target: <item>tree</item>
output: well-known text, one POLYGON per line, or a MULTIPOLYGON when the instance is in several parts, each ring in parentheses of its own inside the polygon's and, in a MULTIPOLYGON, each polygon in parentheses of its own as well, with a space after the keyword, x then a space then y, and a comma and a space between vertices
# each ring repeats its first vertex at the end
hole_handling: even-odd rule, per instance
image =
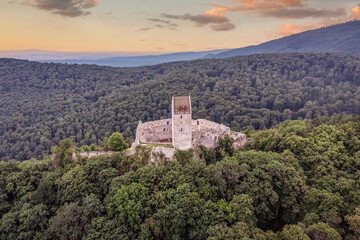
POLYGON ((246 194, 238 194, 240 195, 235 195, 229 204, 234 210, 236 218, 237 221, 246 223, 249 227, 255 227, 256 225, 257 220, 255 216, 253 202, 252 198, 248 197, 250 196, 246 194))
POLYGON ((36 238, 40 239, 42 235, 48 226, 48 219, 50 214, 46 205, 42 204, 32 206, 29 204, 24 204, 24 205, 20 212, 19 217, 19 229, 18 227, 19 235, 19 239, 31 239, 36 238))
POLYGON ((281 124, 279 129, 283 136, 289 135, 293 135, 292 134, 300 136, 305 137, 307 132, 305 123, 301 121, 297 120, 295 121, 291 121, 287 120, 281 124))
POLYGON ((121 222, 129 224, 129 226, 135 230, 139 230, 140 224, 151 214, 151 209, 149 203, 149 190, 141 184, 137 183, 133 183, 127 186, 123 186, 119 189, 111 202, 108 207, 108 213, 110 217, 114 217, 118 218, 121 222))
POLYGON ((327 223, 320 222, 316 224, 314 224, 312 225, 307 228, 308 235, 309 235, 311 239, 323 239, 336 240, 340 240, 342 239, 338 232, 334 229, 330 227, 327 223))
POLYGON ((191 187, 187 182, 177 187, 176 191, 171 193, 173 197, 172 201, 163 208, 158 210, 154 217, 159 220, 163 234, 165 239, 204 239, 206 236, 206 232, 209 226, 224 222, 226 217, 222 212, 218 210, 218 206, 211 201, 205 201, 198 193, 191 190, 191 187))
POLYGON ((350 214, 346 216, 345 217, 346 222, 350 225, 349 229, 354 232, 355 235, 358 239, 360 236, 360 208, 356 208, 353 215, 350 214))
POLYGON ((55 147, 54 150, 54 162, 55 166, 58 166, 63 167, 67 164, 72 162, 72 154, 74 150, 73 147, 72 141, 68 138, 63 140, 62 140, 59 147, 55 147))
POLYGON ((46 239, 64 239, 75 240, 80 239, 84 234, 84 228, 88 221, 83 214, 83 208, 76 203, 72 203, 70 204, 66 204, 60 208, 57 212, 56 216, 52 217, 49 221, 50 225, 45 234, 46 239))
POLYGON ((108 149, 114 151, 122 151, 128 148, 128 144, 125 142, 123 137, 121 133, 115 132, 109 137, 108 142, 108 149))
POLYGON ((296 225, 286 225, 282 230, 280 234, 282 240, 311 240, 309 236, 307 235, 306 231, 306 227, 302 224, 298 224, 296 225))
POLYGON ((103 217, 93 218, 91 222, 91 223, 92 224, 87 226, 89 230, 84 234, 82 239, 87 240, 99 239, 100 240, 108 240, 112 239, 116 240, 117 239, 126 240, 135 239, 136 234, 134 233, 130 227, 125 224, 123 224, 117 219, 110 219, 106 217, 102 216, 103 217))
POLYGON ((225 138, 219 137, 218 145, 219 144, 220 151, 223 150, 228 156, 232 157, 234 153, 234 149, 232 145, 234 140, 233 140, 228 134, 223 137, 225 138))
POLYGON ((232 228, 227 226, 226 224, 222 223, 223 224, 219 224, 212 226, 210 226, 207 230, 208 237, 207 240, 234 240, 235 238, 235 234, 232 228))
POLYGON ((88 177, 86 173, 81 166, 78 165, 66 173, 60 178, 56 182, 58 188, 58 192, 57 192, 60 203, 71 202, 76 202, 82 199, 89 194, 94 191, 93 184, 89 182, 88 177))

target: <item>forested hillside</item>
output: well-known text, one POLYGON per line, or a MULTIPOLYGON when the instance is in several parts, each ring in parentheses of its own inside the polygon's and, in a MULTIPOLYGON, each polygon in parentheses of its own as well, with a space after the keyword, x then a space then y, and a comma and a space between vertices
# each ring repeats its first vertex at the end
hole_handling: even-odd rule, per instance
POLYGON ((94 144, 99 144, 103 138, 116 131, 121 132, 128 138, 134 137, 134 131, 139 120, 147 121, 170 117, 171 95, 192 95, 193 118, 205 118, 228 126, 237 131, 249 128, 260 129, 268 128, 288 119, 306 119, 343 113, 360 113, 360 58, 343 54, 314 53, 298 54, 268 54, 237 57, 225 59, 209 59, 184 62, 169 63, 149 67, 127 68, 100 67, 93 65, 75 65, 40 63, 9 59, 0 59, 0 160, 40 158, 44 154, 49 154, 53 146, 58 145, 62 139, 69 138, 78 146, 94 144))
POLYGON ((209 55, 210 58, 223 58, 235 56, 264 53, 278 53, 301 52, 338 52, 347 53, 359 56, 360 54, 360 43, 360 21, 352 21, 307 31, 270 41, 257 45, 240 48, 227 51, 213 55, 209 55))
POLYGON ((131 157, 125 157, 120 151, 110 158, 99 156, 75 163, 71 161, 72 145, 66 138, 56 150, 56 157, 62 164, 55 168, 49 159, 41 161, 37 160, 0 162, 0 239, 142 239, 251 240, 291 240, 295 239, 310 240, 358 240, 360 236, 360 116, 343 116, 303 121, 286 121, 277 128, 255 132, 245 149, 233 150, 230 138, 225 138, 224 144, 212 149, 201 148, 200 158, 193 158, 190 152, 178 152, 177 161, 167 162, 157 165, 149 164, 149 154, 140 153, 131 157))

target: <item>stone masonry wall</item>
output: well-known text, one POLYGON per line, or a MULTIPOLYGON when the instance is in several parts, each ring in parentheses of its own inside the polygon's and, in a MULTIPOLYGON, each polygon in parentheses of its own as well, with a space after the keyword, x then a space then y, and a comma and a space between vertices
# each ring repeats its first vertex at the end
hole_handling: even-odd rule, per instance
POLYGON ((171 119, 162 119, 164 120, 159 120, 145 123, 139 122, 136 133, 136 141, 138 141, 138 143, 170 143, 171 145, 172 139, 172 126, 171 119))
POLYGON ((202 145, 209 148, 217 146, 217 144, 219 137, 223 137, 227 134, 231 135, 230 134, 230 128, 225 126, 226 125, 216 123, 208 120, 202 119, 198 119, 196 120, 192 120, 192 143, 193 147, 198 147, 196 146, 202 145))

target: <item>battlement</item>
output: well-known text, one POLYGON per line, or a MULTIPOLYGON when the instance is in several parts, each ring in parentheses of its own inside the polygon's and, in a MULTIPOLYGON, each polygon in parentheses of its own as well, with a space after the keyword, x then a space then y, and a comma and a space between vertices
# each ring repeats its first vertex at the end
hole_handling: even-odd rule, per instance
POLYGON ((190 114, 191 114, 191 107, 190 96, 186 97, 173 97, 173 115, 190 114))
POLYGON ((199 119, 195 120, 192 120, 192 127, 193 131, 202 131, 211 129, 220 130, 225 130, 223 131, 229 130, 229 135, 230 133, 230 128, 225 126, 226 125, 221 124, 211 121, 204 119, 199 119))

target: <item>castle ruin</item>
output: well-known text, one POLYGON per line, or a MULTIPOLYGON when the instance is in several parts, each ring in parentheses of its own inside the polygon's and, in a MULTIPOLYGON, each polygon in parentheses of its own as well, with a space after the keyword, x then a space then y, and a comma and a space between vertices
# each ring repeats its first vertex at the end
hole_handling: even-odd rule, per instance
POLYGON ((136 146, 140 144, 161 144, 168 145, 168 148, 156 147, 157 151, 164 153, 167 157, 171 158, 173 154, 176 150, 186 150, 202 145, 209 148, 218 146, 217 145, 219 137, 223 137, 227 134, 234 139, 234 147, 244 146, 247 141, 245 134, 239 133, 240 132, 232 133, 229 127, 208 120, 202 119, 192 120, 191 97, 187 96, 176 97, 172 96, 172 117, 168 119, 165 119, 142 123, 140 120, 136 132, 136 137, 135 141, 132 145, 132 150, 135 150, 136 146))

